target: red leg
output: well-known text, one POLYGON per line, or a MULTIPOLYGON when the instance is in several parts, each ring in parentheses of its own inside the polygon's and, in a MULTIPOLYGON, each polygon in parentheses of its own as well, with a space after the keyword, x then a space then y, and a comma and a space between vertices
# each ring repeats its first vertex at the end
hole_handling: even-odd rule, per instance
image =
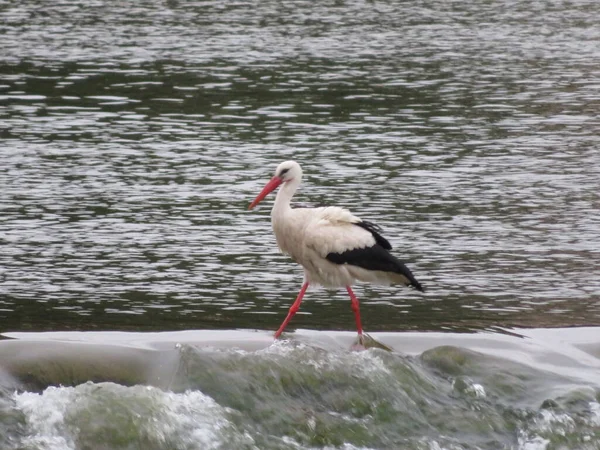
POLYGON ((308 282, 305 282, 302 287, 296 299, 290 308, 287 316, 282 324, 275 334, 276 340, 281 334, 287 325, 298 310, 309 284, 308 282))
POLYGON ((350 295, 351 301, 351 307, 354 313, 356 322, 357 329, 359 336, 362 336, 363 331, 362 328, 359 307, 359 302, 355 295, 350 286, 347 286, 346 288, 349 295, 350 295))

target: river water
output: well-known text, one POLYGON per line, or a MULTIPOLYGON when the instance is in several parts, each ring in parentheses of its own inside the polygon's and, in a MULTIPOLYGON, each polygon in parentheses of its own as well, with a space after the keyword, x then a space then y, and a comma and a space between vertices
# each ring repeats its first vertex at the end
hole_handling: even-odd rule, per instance
MULTIPOLYGON (((302 282, 302 270, 277 251, 269 222, 270 198, 252 212, 246 208, 282 160, 296 159, 306 174, 297 198, 300 203, 341 205, 382 226, 398 257, 405 260, 427 293, 393 287, 357 286, 366 331, 393 333, 390 356, 374 349, 356 353, 293 340, 256 360, 234 353, 217 362, 263 373, 275 357, 298 362, 312 382, 358 390, 353 395, 323 404, 315 391, 304 404, 276 400, 246 428, 233 421, 230 411, 247 411, 192 380, 183 388, 141 381, 146 390, 109 375, 91 380, 117 384, 78 384, 59 378, 27 385, 22 372, 9 373, 1 399, 8 405, 0 423, 3 448, 178 448, 218 448, 600 448, 596 410, 599 380, 586 379, 586 414, 548 396, 574 424, 545 423, 552 437, 517 419, 449 431, 441 420, 482 405, 449 406, 438 382, 456 383, 456 376, 427 371, 427 354, 415 352, 416 363, 399 356, 410 350, 396 342, 407 332, 509 333, 521 336, 529 329, 600 326, 600 67, 600 4, 595 0, 517 2, 496 0, 322 1, 44 1, 0 2, 0 332, 91 331, 167 332, 181 330, 277 329, 302 282), (174 414, 193 437, 186 441, 151 440, 146 428, 133 425, 120 441, 100 445, 105 418, 119 415, 174 414), (368 395, 391 397, 405 370, 419 372, 412 380, 421 387, 402 408, 435 403, 435 419, 423 412, 409 433, 398 427, 395 406, 379 411, 368 395), (93 425, 57 428, 58 399, 88 397, 104 390, 111 396, 130 396, 143 406, 108 403, 76 411, 93 425), (289 427, 307 411, 333 412, 338 425, 328 424, 314 440, 306 429, 296 436, 289 427), (383 372, 360 372, 352 383, 341 368, 359 366, 363 357, 383 372), (196 413, 206 418, 207 442, 192 432, 196 413), (367 434, 341 431, 337 426, 345 420, 368 428, 367 434), (230 422, 237 427, 234 441, 220 437, 230 422), (147 405, 169 400, 180 406, 156 410, 147 405), (50 416, 33 418, 41 401, 50 416), (275 410, 286 425, 274 426, 275 410), (197 412, 196 400, 209 408, 197 412), (489 425, 498 435, 481 431, 489 425)), ((353 330, 354 323, 346 293, 312 290, 288 329, 353 330)), ((499 403, 533 416, 544 414, 529 387, 512 378, 505 389, 519 390, 528 401, 518 407, 510 394, 499 389, 490 410, 507 418, 499 403)), ((533 363, 533 373, 548 385, 561 384, 533 363)), ((236 390, 241 398, 259 388, 250 384, 236 390)), ((491 373, 501 364, 496 361, 485 369, 491 373)))

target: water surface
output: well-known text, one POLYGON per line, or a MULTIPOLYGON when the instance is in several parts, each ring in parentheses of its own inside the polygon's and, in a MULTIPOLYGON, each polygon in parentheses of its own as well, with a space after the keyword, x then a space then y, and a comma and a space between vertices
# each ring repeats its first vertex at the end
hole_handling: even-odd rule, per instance
MULTIPOLYGON (((268 222, 269 201, 255 213, 245 209, 279 161, 295 157, 307 174, 299 200, 305 203, 341 205, 383 226, 395 249, 429 290, 426 296, 400 288, 361 288, 366 327, 371 330, 474 329, 496 325, 546 326, 599 324, 598 181, 598 29, 595 25, 596 1, 521 4, 501 2, 301 2, 185 2, 48 4, 31 1, 7 4, 0 11, 4 24, 0 63, 0 109, 3 143, 0 153, 2 193, 1 329, 163 329, 240 327, 275 328, 301 284, 301 271, 277 252, 268 222)), ((353 321, 343 293, 312 292, 295 324, 307 328, 350 329, 353 321)))
MULTIPOLYGON (((599 230, 600 137, 599 4, 594 0, 528 2, 498 1, 243 1, 45 2, 30 0, 0 4, 0 331, 243 329, 276 330, 301 284, 301 269, 277 251, 268 216, 271 199, 252 213, 246 208, 281 160, 299 160, 306 176, 297 199, 304 204, 337 204, 381 225, 398 255, 429 290, 424 294, 397 287, 357 287, 366 331, 463 331, 600 325, 599 230)), ((546 396, 563 410, 541 408, 544 399, 531 395, 523 408, 513 394, 495 393, 499 385, 482 383, 469 368, 456 392, 446 374, 436 378, 418 362, 384 354, 326 356, 311 348, 288 349, 301 364, 273 376, 298 382, 313 396, 315 379, 334 387, 326 405, 307 399, 286 405, 286 427, 304 414, 307 429, 282 431, 272 422, 287 400, 277 397, 261 417, 239 418, 240 409, 201 383, 190 382, 187 390, 133 388, 121 378, 104 377, 108 385, 65 384, 61 389, 40 386, 1 397, 24 416, 3 415, 3 427, 20 437, 20 448, 94 448, 97 435, 110 435, 104 423, 84 422, 85 413, 97 417, 120 412, 129 419, 149 407, 164 424, 181 414, 207 418, 202 432, 185 419, 159 440, 145 425, 132 425, 132 436, 144 436, 146 448, 196 448, 190 442, 224 442, 223 446, 267 448, 260 434, 276 435, 279 448, 397 448, 398 442, 407 448, 597 448, 597 390, 571 391, 546 396), (362 360, 381 371, 351 380, 338 367, 362 367, 362 360), (408 434, 385 425, 404 421, 407 413, 417 432, 408 434), (486 399, 471 398, 468 378, 485 387, 486 399), (65 398, 94 403, 80 411, 60 403, 65 398), (472 417, 462 436, 449 417, 461 417, 472 417), (339 369, 314 374, 308 361, 339 369), (354 399, 335 397, 349 385, 357 391, 354 399), (70 427, 84 427, 78 441, 68 441, 70 427), (25 416, 46 430, 24 431, 25 416), (376 409, 364 398, 381 398, 383 413, 376 409), (402 400, 386 404, 395 385, 402 400), (419 417, 414 403, 429 404, 419 417), (230 438, 218 434, 232 425, 230 438), (131 409, 118 401, 129 397, 131 409)), ((311 291, 289 329, 352 330, 354 322, 345 292, 311 291)), ((200 357, 214 365, 253 367, 256 374, 265 373, 273 360, 236 355, 200 357)), ((525 379, 555 386, 562 384, 536 363, 525 379)), ((509 381, 507 391, 537 391, 533 381, 509 381)))

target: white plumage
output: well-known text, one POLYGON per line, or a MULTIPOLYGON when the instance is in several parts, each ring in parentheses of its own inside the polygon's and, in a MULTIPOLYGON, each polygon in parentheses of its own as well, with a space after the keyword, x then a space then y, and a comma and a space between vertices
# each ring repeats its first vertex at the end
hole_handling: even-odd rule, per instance
MULTIPOLYGON (((331 253, 342 253, 347 250, 370 247, 375 244, 375 240, 369 232, 353 224, 361 221, 345 209, 333 207, 309 209, 291 209, 288 204, 281 207, 277 201, 272 213, 272 224, 278 245, 282 252, 288 254, 304 268, 305 278, 309 283, 322 285, 326 287, 342 287, 353 284, 354 279, 359 279, 351 273, 345 265, 334 264, 326 259, 327 255, 331 253)), ((280 190, 278 197, 285 193, 286 186, 280 190)))
POLYGON ((289 255, 304 268, 305 282, 298 298, 290 310, 288 316, 276 334, 278 336, 297 310, 308 285, 316 284, 331 288, 338 287, 345 287, 350 295, 359 333, 363 334, 358 309, 358 302, 350 287, 356 280, 384 284, 397 282, 423 289, 405 266, 387 251, 392 247, 379 233, 380 229, 371 223, 363 221, 345 209, 337 207, 307 208, 291 208, 290 202, 302 179, 302 168, 294 161, 286 161, 277 167, 275 175, 251 204, 250 208, 254 207, 272 191, 281 185, 271 213, 272 225, 278 245, 282 252, 289 255))

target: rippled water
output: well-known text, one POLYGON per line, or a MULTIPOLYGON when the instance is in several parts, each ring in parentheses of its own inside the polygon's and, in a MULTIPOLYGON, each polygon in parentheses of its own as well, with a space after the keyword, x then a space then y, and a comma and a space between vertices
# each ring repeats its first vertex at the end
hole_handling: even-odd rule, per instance
MULTIPOLYGON (((428 288, 426 295, 395 288, 360 289, 366 329, 468 329, 495 326, 600 325, 599 231, 600 119, 598 2, 591 0, 520 3, 500 1, 183 2, 8 2, 1 6, 2 40, 0 47, 0 171, 1 195, 0 329, 150 329, 245 327, 275 329, 301 284, 301 271, 277 252, 268 221, 269 201, 255 213, 245 209, 280 160, 297 158, 307 174, 299 201, 349 206, 358 216, 381 223, 396 250, 428 288)), ((352 329, 351 311, 341 292, 313 291, 293 325, 331 329, 352 329)))
POLYGON ((600 450, 599 330, 600 320, 600 68, 600 4, 597 0, 545 1, 480 0, 182 1, 8 1, 0 2, 0 331, 79 330, 55 335, 12 333, 0 337, 0 448, 4 450, 235 449, 600 450), (358 286, 364 328, 394 350, 349 351, 354 335, 322 330, 353 330, 354 319, 344 292, 311 290, 281 343, 271 339, 301 284, 302 270, 278 253, 269 223, 270 198, 255 211, 246 208, 280 161, 294 158, 306 173, 298 202, 346 206, 360 217, 379 223, 394 247, 428 291, 424 294, 397 287, 358 286), (97 330, 164 331, 198 329, 175 334, 93 333, 97 330))

